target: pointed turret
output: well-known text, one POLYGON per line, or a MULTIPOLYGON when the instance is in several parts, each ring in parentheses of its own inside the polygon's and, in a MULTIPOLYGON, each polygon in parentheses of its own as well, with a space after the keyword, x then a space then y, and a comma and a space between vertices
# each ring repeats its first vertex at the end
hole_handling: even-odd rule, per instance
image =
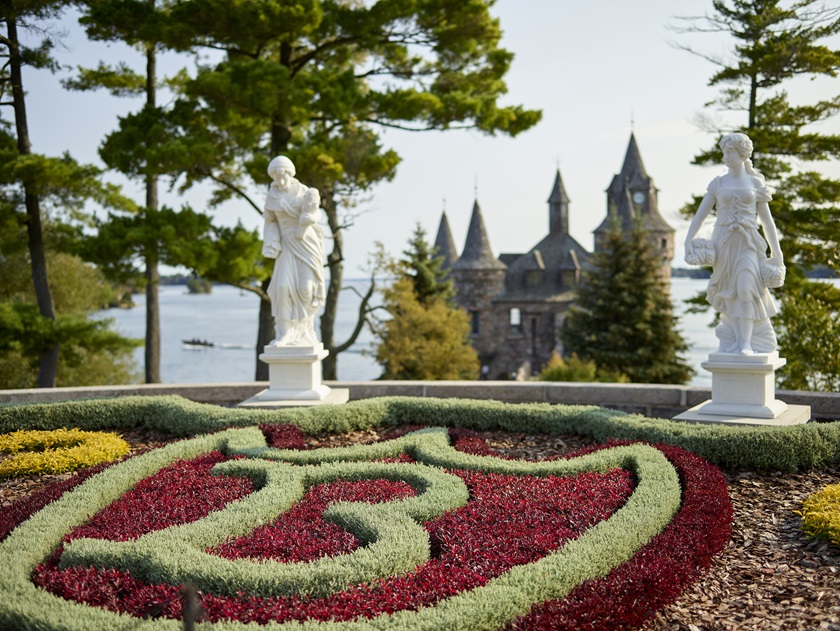
POLYGON ((597 241, 598 235, 609 230, 612 223, 612 216, 616 215, 622 229, 629 229, 635 219, 640 220, 644 228, 655 231, 673 232, 672 228, 667 224, 658 211, 658 192, 644 166, 635 136, 632 132, 621 169, 613 178, 607 191, 607 217, 595 231, 597 241))
POLYGON ((635 222, 639 222, 662 262, 659 274, 662 287, 668 292, 670 284, 670 263, 674 255, 674 230, 664 219, 658 211, 658 192, 644 166, 635 136, 632 132, 620 173, 614 176, 607 191, 607 215, 599 227, 594 231, 596 252, 605 250, 606 244, 606 236, 616 221, 620 230, 629 231, 635 222))
POLYGON ((449 271, 458 259, 457 249, 451 231, 445 210, 442 215, 434 246, 435 245, 437 256, 442 256, 444 260, 441 269, 449 271))
POLYGON ((464 248, 460 257, 452 267, 456 270, 502 270, 507 267, 493 255, 489 242, 479 204, 476 199, 473 208, 472 215, 464 248))
POLYGON ((551 194, 548 199, 549 209, 549 230, 551 234, 558 233, 567 234, 569 230, 569 203, 570 201, 563 185, 559 169, 558 168, 556 175, 551 194))

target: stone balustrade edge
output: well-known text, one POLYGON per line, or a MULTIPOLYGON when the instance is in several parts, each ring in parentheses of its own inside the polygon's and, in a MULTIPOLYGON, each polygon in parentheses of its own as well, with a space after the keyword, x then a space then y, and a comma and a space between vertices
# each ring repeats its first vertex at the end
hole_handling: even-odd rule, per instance
MULTIPOLYGON (((710 388, 674 385, 488 381, 327 381, 329 387, 349 389, 351 401, 376 397, 393 396, 488 399, 511 403, 541 402, 600 406, 653 417, 670 418, 710 398, 710 388)), ((234 405, 249 398, 267 387, 267 381, 241 383, 175 384, 146 384, 38 389, 0 390, 0 403, 13 404, 50 402, 87 398, 109 398, 138 395, 178 395, 197 402, 221 405, 234 405)), ((840 420, 840 393, 797 391, 778 391, 776 397, 789 404, 811 406, 813 418, 824 420, 840 420)))

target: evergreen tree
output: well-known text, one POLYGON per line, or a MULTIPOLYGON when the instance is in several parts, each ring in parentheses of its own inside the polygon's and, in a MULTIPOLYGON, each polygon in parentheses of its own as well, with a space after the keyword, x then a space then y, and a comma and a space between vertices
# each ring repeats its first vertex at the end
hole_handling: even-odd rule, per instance
POLYGON ((693 373, 680 356, 689 348, 676 328, 677 320, 673 313, 670 301, 657 278, 659 262, 643 230, 637 225, 624 234, 616 223, 607 234, 607 248, 594 255, 591 268, 585 272, 576 303, 566 319, 561 337, 569 352, 577 354, 584 361, 593 360, 599 371, 626 375, 633 383, 685 383, 693 373))
MULTIPOLYGON (((50 53, 55 41, 46 33, 36 46, 26 46, 21 40, 19 27, 55 17, 60 11, 63 3, 46 0, 38 2, 3 2, 0 18, 4 31, 0 36, 0 52, 6 60, 0 73, 0 96, 7 97, 11 92, 11 104, 14 114, 17 155, 5 157, 16 162, 25 163, 32 156, 23 79, 23 69, 26 65, 36 68, 55 70, 56 64, 50 53)), ((22 198, 25 214, 32 280, 40 317, 54 322, 56 318, 54 303, 49 283, 46 262, 46 248, 43 235, 41 203, 36 176, 30 171, 13 180, 22 190, 22 198)), ((44 348, 40 354, 37 387, 55 387, 60 345, 56 344, 48 348, 44 348)), ((4 104, 10 104, 4 97, 4 104)))
MULTIPOLYGON (((111 320, 91 317, 93 313, 115 300, 115 292, 105 280, 101 272, 66 250, 73 250, 79 237, 78 230, 54 220, 44 221, 42 225, 45 239, 45 259, 55 311, 55 319, 43 318, 38 310, 31 276, 27 273, 30 263, 24 228, 19 221, 22 211, 0 200, 0 389, 27 388, 35 387, 38 383, 40 356, 60 342, 61 350, 57 363, 55 386, 71 386, 128 383, 136 380, 133 353, 136 344, 113 331, 111 320)), ((79 167, 71 162, 70 171, 78 175, 79 167)), ((42 199, 48 203, 52 196, 46 195, 42 199)), ((55 166, 57 161, 45 160, 55 166)))
POLYGON ((384 369, 382 379, 421 380, 460 380, 477 378, 479 367, 478 357, 470 342, 470 325, 467 313, 453 304, 452 282, 444 279, 440 269, 441 257, 431 257, 432 246, 426 241, 424 231, 417 226, 401 261, 392 261, 380 253, 380 265, 395 279, 391 285, 382 290, 384 308, 392 317, 372 325, 374 333, 380 340, 376 352, 376 357, 384 369))
POLYGON ((436 256, 435 248, 426 240, 426 232, 418 223, 409 242, 409 249, 403 252, 405 266, 412 281, 414 293, 420 303, 425 304, 435 300, 443 300, 449 307, 454 307, 455 289, 453 281, 442 267, 444 260, 442 256, 436 256))
MULTIPOLYGON (((336 378, 336 355, 352 343, 361 326, 342 344, 334 339, 336 308, 343 272, 343 229, 352 222, 342 201, 394 175, 398 159, 395 153, 381 147, 374 128, 381 127, 419 131, 471 127, 486 133, 516 134, 536 124, 541 114, 518 106, 501 106, 496 102, 507 91, 503 79, 513 56, 499 46, 501 30, 489 11, 492 0, 431 0, 366 3, 331 0, 316 2, 308 0, 183 0, 174 6, 172 19, 194 31, 192 43, 225 53, 220 63, 200 67, 195 79, 185 84, 185 96, 195 107, 192 118, 206 120, 205 127, 236 146, 229 153, 237 162, 218 168, 210 164, 192 172, 191 181, 209 177, 225 197, 266 186, 265 166, 274 155, 286 154, 296 163, 299 179, 319 189, 333 245, 327 261, 330 271, 325 310, 321 320, 321 338, 330 355, 323 365, 325 378, 336 378)), ((259 349, 272 337, 270 304, 261 302, 259 349)), ((258 376, 268 369, 258 362, 258 376)))
POLYGON ((6 281, 6 291, 16 293, 14 298, 6 297, 0 335, 9 352, 18 353, 21 374, 28 374, 31 361, 36 358, 37 378, 24 380, 29 386, 50 387, 56 385, 60 369, 81 352, 105 348, 100 344, 109 336, 118 348, 124 342, 104 324, 87 321, 85 315, 66 305, 59 310, 57 294, 66 293, 63 282, 67 280, 72 291, 82 288, 64 277, 57 288, 50 278, 68 270, 54 261, 61 260, 75 270, 77 261, 74 257, 60 259, 78 242, 78 222, 84 219, 84 205, 90 200, 115 209, 125 207, 127 203, 113 186, 102 185, 100 169, 78 163, 69 156, 51 157, 33 152, 23 78, 26 67, 55 71, 58 65, 51 53, 55 43, 48 21, 58 17, 68 3, 48 0, 4 1, 0 7, 0 54, 5 60, 0 73, 0 105, 11 106, 14 124, 0 119, 0 261, 5 270, 17 269, 22 279, 20 264, 26 262, 31 280, 31 292, 6 281), (26 252, 19 249, 24 242, 26 252))
MULTIPOLYGON (((739 115, 733 130, 748 133, 755 146, 753 162, 765 177, 773 195, 770 206, 781 240, 788 271, 779 319, 779 344, 789 361, 782 371, 783 385, 827 383, 840 378, 838 369, 815 365, 811 377, 803 377, 801 371, 807 371, 806 355, 793 319, 806 305, 811 319, 825 321, 840 320, 840 290, 827 284, 807 282, 804 271, 823 264, 840 274, 840 182, 813 169, 810 163, 840 159, 840 135, 821 132, 818 126, 840 112, 840 94, 809 104, 793 104, 784 86, 796 77, 836 77, 840 66, 840 50, 831 49, 823 42, 840 33, 840 9, 815 0, 799 0, 790 4, 777 0, 713 0, 713 14, 703 17, 685 17, 682 32, 721 32, 731 35, 735 41, 730 58, 702 55, 719 67, 708 83, 721 89, 719 98, 708 106, 739 115), (827 368, 834 376, 819 375, 827 368)), ((717 143, 725 131, 724 124, 706 116, 706 126, 717 134, 714 147, 695 156, 694 164, 709 165, 722 161, 717 143)), ((831 329, 812 330, 807 338, 814 349, 826 354, 834 344, 831 329)), ((700 197, 684 208, 685 215, 693 215, 700 197)))
MULTIPOLYGON (((81 20, 90 38, 95 40, 124 42, 140 50, 145 58, 145 73, 135 73, 124 63, 109 65, 102 63, 95 69, 80 68, 77 77, 64 83, 66 87, 77 90, 106 89, 116 96, 143 98, 143 105, 140 111, 122 118, 118 130, 108 136, 100 149, 100 156, 106 164, 127 176, 141 180, 145 189, 144 204, 136 211, 141 219, 111 215, 111 221, 117 225, 111 234, 123 233, 126 225, 136 226, 125 245, 113 244, 117 251, 124 250, 132 254, 139 243, 144 266, 146 302, 145 379, 147 383, 160 383, 160 311, 158 298, 160 254, 158 248, 160 237, 149 231, 160 229, 164 217, 175 221, 168 233, 181 233, 180 238, 187 239, 196 236, 184 233, 178 213, 162 212, 159 207, 158 184, 161 176, 178 170, 182 160, 186 159, 182 139, 172 134, 173 125, 166 110, 158 105, 159 79, 157 69, 159 51, 183 37, 181 26, 168 14, 169 3, 156 0, 86 0, 79 3, 83 13, 81 20), (145 235, 137 235, 136 230, 145 230, 145 235)), ((104 248, 101 238, 93 247, 101 252, 104 248)))

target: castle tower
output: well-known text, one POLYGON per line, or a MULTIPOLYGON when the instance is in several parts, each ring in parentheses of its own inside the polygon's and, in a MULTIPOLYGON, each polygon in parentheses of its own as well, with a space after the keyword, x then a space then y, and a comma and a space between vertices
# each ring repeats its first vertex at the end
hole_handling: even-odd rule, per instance
POLYGON ((559 169, 558 168, 550 196, 547 201, 549 205, 549 230, 550 234, 568 234, 569 230, 569 205, 570 201, 563 185, 559 169))
POLYGON ((473 345, 484 365, 496 350, 495 326, 492 299, 503 289, 506 267, 492 252, 479 205, 476 199, 473 206, 472 215, 464 248, 460 257, 452 266, 451 271, 457 291, 456 302, 469 313, 471 320, 471 333, 473 345))
POLYGON ((457 249, 451 232, 446 212, 444 211, 441 218, 436 238, 434 245, 436 249, 437 255, 443 257, 443 263, 440 269, 449 271, 458 259, 457 249))
POLYGON ((632 132, 622 167, 620 172, 614 176, 607 190, 607 215, 599 227, 594 231, 596 252, 602 251, 605 246, 604 238, 616 218, 623 231, 629 231, 636 220, 640 222, 656 252, 661 262, 659 278, 665 291, 670 291, 671 262, 674 256, 674 230, 664 219, 658 211, 658 189, 654 186, 652 178, 646 172, 634 134, 632 132))

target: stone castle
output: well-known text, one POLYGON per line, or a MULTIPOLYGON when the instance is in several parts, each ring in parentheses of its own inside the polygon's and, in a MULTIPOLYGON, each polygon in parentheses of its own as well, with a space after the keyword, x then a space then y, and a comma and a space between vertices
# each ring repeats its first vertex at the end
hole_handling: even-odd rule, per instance
MULTIPOLYGON (((507 379, 538 372, 555 351, 564 353, 558 334, 582 280, 582 272, 589 264, 591 254, 569 234, 569 200, 558 169, 548 201, 549 233, 527 253, 493 255, 478 202, 474 203, 466 241, 462 253, 458 257, 445 211, 442 217, 435 244, 454 281, 457 292, 456 302, 470 314, 472 341, 482 363, 482 378, 507 379)), ((657 200, 658 192, 644 167, 635 137, 632 133, 621 170, 614 176, 607 190, 606 218, 594 232, 595 252, 605 249, 604 236, 615 221, 626 231, 636 220, 640 222, 661 259, 660 278, 664 292, 670 290, 670 267, 674 254, 674 229, 660 216, 657 200)))

